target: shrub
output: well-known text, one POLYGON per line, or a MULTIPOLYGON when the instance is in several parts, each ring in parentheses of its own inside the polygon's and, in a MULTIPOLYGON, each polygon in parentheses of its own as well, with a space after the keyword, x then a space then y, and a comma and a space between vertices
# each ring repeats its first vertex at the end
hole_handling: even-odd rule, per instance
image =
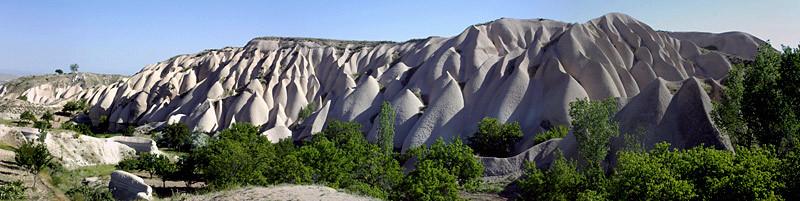
POLYGON ((579 99, 570 103, 569 115, 572 119, 572 127, 576 140, 579 144, 578 148, 578 152, 581 157, 587 164, 590 168, 600 168, 603 161, 607 155, 610 149, 609 143, 612 136, 615 137, 619 135, 618 126, 618 122, 613 122, 613 118, 617 110, 616 105, 616 99, 610 98, 601 101, 597 100, 579 99))
POLYGON ((49 112, 46 112, 39 118, 43 121, 48 121, 46 122, 52 121, 54 120, 54 116, 53 113, 49 112))
POLYGON ((63 106, 61 111, 65 113, 70 113, 70 114, 74 112, 79 111, 83 113, 87 113, 90 108, 87 104, 87 99, 83 98, 80 99, 75 101, 70 101, 68 102, 63 106))
POLYGON ((52 128, 52 124, 48 122, 44 121, 35 121, 33 127, 42 130, 46 130, 52 128))
MULTIPOLYGON (((49 152, 44 144, 45 143, 38 143, 31 141, 27 141, 22 143, 22 145, 14 151, 15 153, 15 161, 18 165, 22 167, 34 175, 34 181, 38 179, 38 174, 46 165, 50 163, 53 157, 49 152)), ((35 187, 35 182, 34 183, 34 189, 35 187)))
POLYGON ((140 169, 139 164, 140 161, 137 159, 128 158, 120 161, 115 167, 118 169, 130 172, 131 171, 140 169))
POLYGON ((0 186, 0 200, 24 200, 25 198, 24 193, 28 188, 23 186, 23 182, 19 180, 15 180, 17 181, 10 182, 4 185, 0 186))
POLYGON ((179 151, 188 151, 191 147, 191 133, 186 124, 180 123, 176 123, 174 124, 170 124, 165 127, 162 131, 163 137, 159 141, 160 146, 168 147, 177 149, 179 151))
POLYGON ((125 129, 120 133, 124 136, 133 136, 136 131, 136 127, 134 126, 127 126, 129 127, 125 127, 127 128, 125 129))
POLYGON ((485 118, 478 124, 478 132, 474 133, 472 137, 468 138, 471 147, 475 149, 478 153, 485 156, 500 157, 505 157, 509 155, 513 149, 515 144, 522 138, 522 134, 521 129, 517 122, 513 122, 508 124, 501 124, 497 122, 497 119, 493 118, 485 118))
POLYGON ((61 125, 62 130, 63 129, 75 131, 77 135, 78 134, 86 135, 90 136, 94 136, 94 134, 91 130, 88 124, 78 124, 71 122, 66 122, 62 124, 61 125))
POLYGON ((433 161, 438 163, 449 173, 456 176, 459 185, 467 189, 471 189, 477 186, 480 182, 479 177, 483 176, 482 172, 484 169, 483 165, 477 161, 477 157, 473 156, 473 151, 470 147, 463 145, 463 142, 458 138, 453 138, 451 143, 446 143, 440 138, 430 147, 422 151, 418 157, 418 161, 433 161))
POLYGON ((781 178, 781 170, 784 166, 774 153, 765 149, 757 148, 750 149, 739 147, 737 153, 698 146, 687 150, 668 150, 669 143, 663 142, 656 144, 656 149, 649 152, 640 154, 632 153, 621 153, 619 177, 611 182, 612 191, 615 199, 634 199, 631 196, 673 200, 699 199, 704 200, 745 200, 780 199, 780 190, 784 188, 784 184, 781 178))
POLYGON ((383 102, 379 116, 379 122, 377 130, 378 142, 378 146, 380 147, 388 154, 392 152, 394 148, 394 130, 395 112, 391 107, 391 103, 387 102, 383 102))
POLYGON ((298 118, 297 122, 301 123, 311 115, 316 108, 316 103, 313 101, 311 101, 308 105, 300 110, 298 114, 298 118))
POLYGON ((25 95, 21 95, 16 98, 23 101, 27 101, 27 96, 25 95))
POLYGON ((578 171, 577 166, 577 162, 571 159, 567 160, 559 150, 551 169, 544 172, 536 168, 535 162, 529 162, 524 165, 525 172, 523 178, 519 180, 519 186, 522 192, 520 196, 523 200, 577 200, 579 193, 587 190, 587 179, 585 175, 578 171))
POLYGON ((534 144, 538 144, 551 139, 558 138, 564 138, 569 131, 569 127, 564 125, 563 125, 556 127, 552 128, 541 134, 534 137, 534 144))
POLYGON ((104 201, 111 201, 115 200, 112 195, 108 188, 105 188, 101 186, 97 186, 93 187, 85 185, 77 185, 79 186, 69 189, 65 194, 72 200, 81 200, 104 201))
POLYGON ((456 182, 456 177, 446 171, 442 164, 429 160, 424 160, 415 164, 415 169, 408 174, 396 187, 392 196, 392 200, 459 200, 458 196, 459 192, 456 182))
POLYGON ((25 120, 30 122, 34 122, 37 121, 36 118, 32 112, 28 110, 27 110, 20 114, 20 118, 21 120, 25 120))
POLYGON ((207 183, 213 187, 218 188, 223 188, 234 185, 266 185, 267 183, 263 173, 272 169, 268 166, 275 160, 274 155, 270 153, 271 144, 265 136, 258 135, 258 128, 248 123, 241 124, 237 123, 222 131, 205 147, 196 151, 195 153, 200 164, 199 168, 203 173, 207 183))
POLYGON ((55 72, 56 73, 60 75, 62 75, 64 73, 63 70, 59 69, 56 69, 55 72))
POLYGON ((732 141, 736 144, 745 147, 756 145, 769 145, 777 147, 783 150, 790 149, 796 141, 798 131, 800 127, 800 106, 796 103, 800 102, 800 60, 800 48, 794 49, 785 46, 782 52, 774 51, 767 42, 759 47, 759 52, 754 61, 751 65, 737 65, 729 71, 725 84, 726 88, 722 94, 720 103, 715 103, 711 116, 717 126, 725 133, 731 136, 732 141))

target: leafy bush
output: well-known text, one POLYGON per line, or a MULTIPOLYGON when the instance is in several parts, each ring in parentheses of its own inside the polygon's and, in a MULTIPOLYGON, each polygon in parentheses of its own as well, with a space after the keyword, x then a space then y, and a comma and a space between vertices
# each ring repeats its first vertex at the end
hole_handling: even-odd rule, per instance
POLYGON ((33 127, 42 130, 46 130, 52 128, 52 124, 48 122, 44 121, 35 121, 33 127))
POLYGON ((383 102, 381 108, 379 115, 379 122, 377 130, 378 142, 378 146, 382 148, 388 155, 393 151, 394 147, 394 132, 395 112, 391 107, 391 103, 387 102, 383 102))
POLYGON ((62 124, 61 125, 62 130, 63 129, 75 131, 78 134, 86 135, 90 136, 94 136, 94 134, 91 130, 90 126, 86 124, 78 124, 71 122, 66 122, 62 124))
POLYGON ((15 180, 17 181, 10 182, 4 185, 0 186, 0 200, 24 200, 25 198, 24 193, 28 188, 23 186, 23 182, 19 180, 15 180))
POLYGON ((63 106, 61 111, 65 113, 70 113, 81 110, 84 108, 85 108, 85 103, 78 101, 69 101, 63 106))
MULTIPOLYGON (((15 153, 15 161, 18 165, 22 167, 34 175, 34 181, 38 179, 38 174, 46 165, 50 163, 53 157, 49 152, 44 144, 45 143, 39 143, 32 141, 27 141, 22 143, 22 145, 14 151, 15 153)), ((34 183, 34 189, 35 187, 35 182, 34 183)))
POLYGON ((137 159, 129 158, 128 158, 121 160, 115 167, 118 169, 130 172, 131 171, 135 170, 139 170, 139 162, 141 162, 137 159))
POLYGON ((162 131, 163 137, 158 141, 160 146, 174 148, 180 151, 188 151, 191 147, 191 136, 192 134, 187 125, 182 123, 168 124, 162 131))
POLYGON ((308 105, 300 110, 298 114, 298 118, 297 122, 299 122, 301 123, 311 115, 316 108, 316 103, 313 101, 311 101, 308 105))
POLYGON ((485 118, 478 124, 478 132, 474 133, 472 137, 468 138, 470 142, 470 147, 474 148, 478 153, 485 156, 500 157, 507 157, 513 149, 515 144, 522 138, 523 134, 520 127, 516 121, 508 124, 501 124, 494 118, 485 118))
POLYGON ((27 101, 27 96, 25 95, 21 95, 17 97, 18 100, 27 101))
POLYGON ((587 190, 587 177, 577 169, 577 162, 571 159, 567 160, 559 151, 552 166, 552 170, 547 170, 544 172, 536 168, 536 162, 529 162, 524 165, 525 172, 523 177, 519 181, 519 186, 522 192, 520 196, 523 200, 577 200, 579 193, 587 190))
POLYGON ((569 127, 564 125, 563 125, 556 127, 552 128, 541 134, 534 137, 534 144, 538 144, 551 139, 558 138, 564 138, 569 131, 569 127))
POLYGON ((127 126, 129 127, 125 127, 127 128, 125 129, 120 133, 124 136, 133 136, 136 131, 136 127, 134 126, 127 126))
POLYGON ((446 171, 442 164, 429 160, 424 160, 415 164, 415 169, 408 174, 396 187, 392 196, 392 200, 459 200, 458 196, 459 192, 456 182, 456 177, 446 171))
POLYGON ((27 110, 20 114, 20 119, 22 120, 26 120, 30 122, 34 122, 37 121, 36 118, 32 112, 28 110, 27 110))
POLYGON ((46 112, 39 118, 43 121, 48 121, 46 122, 53 121, 55 119, 53 113, 49 112, 46 112))
MULTIPOLYGON (((569 114, 572 119, 572 127, 576 140, 579 144, 578 148, 578 152, 581 157, 593 171, 600 168, 610 149, 609 143, 611 137, 615 137, 619 135, 619 126, 617 122, 613 122, 613 117, 617 111, 616 104, 616 100, 612 98, 608 98, 601 101, 599 100, 578 99, 570 104, 569 114)), ((595 175, 591 179, 598 179, 595 177, 601 175, 595 175)))
POLYGON ((115 200, 112 195, 108 188, 100 186, 91 187, 86 185, 79 185, 79 186, 72 188, 65 193, 71 200, 76 200, 107 201, 111 201, 115 200))
POLYGON ((793 49, 785 46, 782 53, 774 50, 766 43, 759 47, 759 52, 752 65, 737 65, 728 72, 728 77, 725 82, 726 90, 722 94, 720 103, 715 103, 711 116, 717 126, 732 138, 734 143, 744 147, 755 145, 771 145, 785 150, 791 148, 796 141, 798 130, 800 130, 800 106, 796 103, 800 102, 800 52, 800 48, 793 49))
POLYGON ((477 157, 473 156, 473 150, 468 146, 463 145, 463 142, 458 138, 453 138, 451 143, 445 143, 440 137, 432 146, 421 152, 417 159, 420 161, 433 161, 438 163, 449 173, 456 176, 459 185, 467 189, 473 188, 480 184, 480 180, 478 178, 482 176, 482 172, 484 169, 483 165, 477 161, 477 157))

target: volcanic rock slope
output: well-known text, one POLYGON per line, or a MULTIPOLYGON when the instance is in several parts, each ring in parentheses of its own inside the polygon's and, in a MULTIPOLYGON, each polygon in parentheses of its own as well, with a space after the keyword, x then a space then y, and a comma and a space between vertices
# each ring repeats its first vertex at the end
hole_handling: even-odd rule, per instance
MULTIPOLYGON (((381 103, 388 100, 396 112, 394 146, 404 149, 433 142, 440 138, 448 141, 453 137, 469 137, 483 117, 495 117, 501 122, 519 121, 525 136, 516 148, 518 154, 533 147, 533 136, 551 127, 571 123, 568 114, 569 102, 586 97, 591 99, 618 98, 621 110, 615 119, 621 122, 621 133, 630 133, 640 127, 646 128, 645 144, 668 141, 678 148, 703 144, 729 149, 729 142, 714 129, 708 114, 711 108, 710 94, 718 94, 721 87, 717 84, 731 67, 726 57, 714 51, 702 51, 692 40, 677 40, 665 32, 657 32, 644 23, 624 14, 611 13, 582 24, 539 19, 526 20, 502 19, 469 27, 459 35, 448 38, 433 37, 399 43, 268 37, 252 39, 244 48, 231 47, 178 56, 146 67, 123 83, 98 91, 89 116, 96 122, 103 116, 109 117, 112 130, 155 122, 169 123, 182 122, 194 129, 209 132, 221 130, 236 122, 248 122, 262 127, 262 132, 272 140, 291 137, 299 140, 319 131, 331 120, 359 122, 370 140, 375 140, 375 127, 381 103), (298 113, 312 102, 316 103, 313 114, 300 123, 298 113)), ((542 143, 563 148, 568 152, 576 147, 572 134, 557 143, 542 143)), ((758 46, 758 40, 726 44, 732 48, 758 46)), ((534 150, 553 150, 539 147, 534 150)))
POLYGON ((0 97, 15 99, 21 96, 25 96, 26 101, 32 103, 42 105, 61 105, 69 101, 85 98, 88 104, 94 105, 100 97, 94 95, 101 95, 114 85, 120 85, 128 78, 121 75, 87 73, 81 72, 81 73, 58 75, 53 74, 45 75, 25 76, 10 80, 0 85, 0 97))

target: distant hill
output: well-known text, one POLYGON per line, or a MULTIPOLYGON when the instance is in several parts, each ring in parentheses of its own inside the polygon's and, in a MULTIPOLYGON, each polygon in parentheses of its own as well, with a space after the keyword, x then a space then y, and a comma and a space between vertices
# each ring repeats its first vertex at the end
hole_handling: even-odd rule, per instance
POLYGON ((19 76, 9 74, 1 73, 0 74, 0 84, 7 82, 18 77, 19 76))
POLYGON ((120 75, 87 73, 82 72, 75 74, 67 74, 61 75, 53 74, 24 76, 5 81, 0 86, 0 97, 9 98, 16 98, 23 95, 27 97, 28 102, 47 105, 56 104, 71 100, 83 98, 90 99, 93 94, 97 91, 101 91, 109 85, 122 82, 126 80, 127 76, 120 75))

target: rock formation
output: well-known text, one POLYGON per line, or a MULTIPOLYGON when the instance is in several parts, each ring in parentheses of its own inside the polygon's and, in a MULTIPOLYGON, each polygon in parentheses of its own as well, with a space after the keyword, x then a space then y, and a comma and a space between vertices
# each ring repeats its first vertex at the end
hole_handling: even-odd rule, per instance
MULTIPOLYGON (((237 122, 249 122, 262 127, 261 131, 273 141, 283 138, 305 138, 323 129, 328 121, 358 121, 369 139, 373 140, 380 104, 388 100, 396 112, 394 145, 403 150, 424 144, 431 145, 436 139, 467 138, 475 131, 477 123, 484 117, 496 118, 501 122, 518 121, 524 134, 523 140, 516 146, 517 159, 490 162, 519 167, 521 159, 546 160, 553 150, 562 149, 567 157, 575 157, 577 144, 572 133, 561 139, 534 146, 534 136, 554 126, 569 124, 568 106, 577 98, 601 99, 611 97, 618 99, 620 112, 614 119, 620 122, 622 133, 629 133, 640 126, 647 130, 646 145, 666 140, 679 148, 703 144, 729 150, 731 143, 715 129, 708 115, 711 106, 709 94, 719 94, 718 81, 725 78, 731 66, 729 54, 750 60, 761 40, 744 33, 678 33, 655 31, 646 24, 624 14, 611 13, 581 24, 539 19, 501 19, 469 27, 460 34, 449 38, 432 37, 402 42, 345 41, 303 38, 255 38, 242 47, 231 47, 178 56, 147 66, 127 80, 90 92, 92 107, 89 116, 95 123, 103 116, 108 117, 111 130, 120 130, 130 125, 159 124, 179 122, 186 123, 193 129, 208 132, 220 131, 237 122), (298 112, 313 102, 317 105, 312 114, 301 123, 298 112)), ((619 148, 619 142, 615 140, 613 149, 619 148)))
POLYGON ((149 185, 145 184, 144 180, 137 176, 127 172, 119 170, 113 171, 110 176, 110 181, 108 186, 112 193, 112 196, 117 200, 152 200, 152 189, 149 185))
POLYGON ((111 75, 87 73, 78 73, 76 74, 54 75, 55 74, 43 75, 25 76, 2 83, 0 86, 0 96, 11 99, 15 99, 21 96, 25 96, 27 101, 31 103, 43 105, 62 105, 68 101, 77 100, 83 98, 87 99, 87 104, 93 105, 98 103, 96 96, 102 95, 111 85, 122 83, 126 78, 120 75, 111 75))

